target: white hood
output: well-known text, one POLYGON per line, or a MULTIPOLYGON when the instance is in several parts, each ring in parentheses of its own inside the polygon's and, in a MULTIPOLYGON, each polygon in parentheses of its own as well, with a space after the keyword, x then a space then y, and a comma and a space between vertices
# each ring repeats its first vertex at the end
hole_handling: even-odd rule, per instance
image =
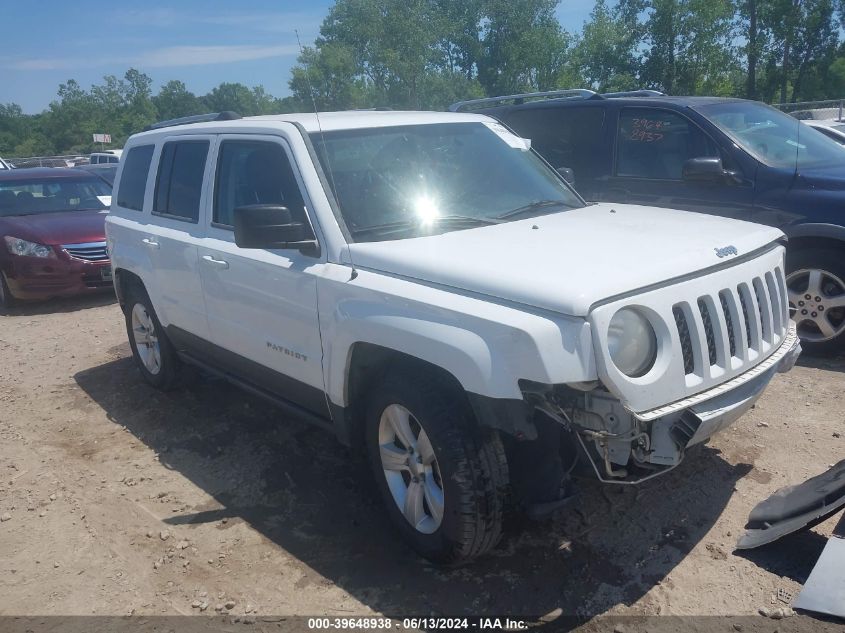
POLYGON ((593 303, 728 262, 774 242, 784 234, 768 226, 694 213, 654 207, 602 203, 580 209, 500 224, 411 239, 350 244, 350 255, 355 266, 482 294, 574 316, 586 316, 593 303), (734 246, 738 254, 725 254, 720 258, 715 250, 734 246))

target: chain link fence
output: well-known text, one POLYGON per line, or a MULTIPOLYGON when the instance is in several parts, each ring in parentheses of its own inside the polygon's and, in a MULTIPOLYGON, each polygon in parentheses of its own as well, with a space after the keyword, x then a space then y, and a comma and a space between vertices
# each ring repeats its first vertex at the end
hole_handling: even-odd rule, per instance
POLYGON ((40 167, 72 167, 81 164, 87 164, 89 160, 88 156, 76 155, 64 155, 62 156, 21 157, 8 157, 4 159, 8 164, 15 168, 40 167))
POLYGON ((842 120, 845 112, 845 99, 834 99, 836 100, 815 101, 773 104, 773 106, 801 120, 842 120))

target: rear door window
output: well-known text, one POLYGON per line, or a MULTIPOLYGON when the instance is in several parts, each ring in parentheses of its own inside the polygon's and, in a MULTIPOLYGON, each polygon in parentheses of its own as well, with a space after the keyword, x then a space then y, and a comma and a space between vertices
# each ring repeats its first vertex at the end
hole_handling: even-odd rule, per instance
POLYGON ((508 117, 507 123, 523 137, 531 139, 533 148, 539 152, 554 168, 567 167, 573 169, 576 180, 581 176, 590 176, 596 174, 600 167, 602 157, 607 155, 604 145, 604 131, 605 109, 596 107, 556 107, 558 108, 517 110, 508 117))
POLYGON ((131 148, 127 155, 117 194, 117 206, 138 211, 143 209, 145 191, 149 171, 155 145, 145 145, 131 148))
POLYGON ((719 157, 718 149, 711 139, 694 124, 682 115, 671 111, 652 108, 624 108, 620 114, 617 135, 616 176, 664 180, 681 180, 684 161, 688 159, 702 157, 719 157))
POLYGON ((205 167, 210 142, 201 140, 167 142, 163 147, 159 164, 153 213, 196 223, 198 219, 205 167))

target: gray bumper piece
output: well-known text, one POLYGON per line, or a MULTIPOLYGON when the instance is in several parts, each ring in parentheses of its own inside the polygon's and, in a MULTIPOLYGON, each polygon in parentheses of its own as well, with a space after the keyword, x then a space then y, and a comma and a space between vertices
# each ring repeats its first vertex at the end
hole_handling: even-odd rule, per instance
POLYGON ((839 512, 845 505, 845 459, 827 471, 798 485, 782 488, 756 506, 750 514, 745 533, 741 536, 737 544, 737 549, 751 549, 774 541, 784 536, 812 526, 839 512))
POLYGON ((799 609, 845 618, 845 517, 842 518, 828 541, 804 586, 792 606, 799 609))

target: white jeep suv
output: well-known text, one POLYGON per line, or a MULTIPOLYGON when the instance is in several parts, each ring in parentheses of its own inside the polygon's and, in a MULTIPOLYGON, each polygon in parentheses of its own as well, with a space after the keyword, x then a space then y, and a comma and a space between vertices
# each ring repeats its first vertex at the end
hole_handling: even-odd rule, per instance
POLYGON ((667 209, 616 204, 588 204, 520 138, 490 118, 474 114, 366 111, 239 118, 231 113, 160 123, 128 140, 118 171, 106 235, 133 355, 144 378, 159 389, 173 386, 183 362, 217 374, 335 432, 338 438, 366 454, 392 520, 416 550, 433 561, 454 562, 481 554, 497 544, 506 503, 538 513, 559 507, 568 497, 567 474, 576 463, 607 483, 635 483, 677 467, 689 447, 702 442, 752 406, 776 371, 790 370, 800 350, 788 311, 781 232, 770 227, 667 209))

